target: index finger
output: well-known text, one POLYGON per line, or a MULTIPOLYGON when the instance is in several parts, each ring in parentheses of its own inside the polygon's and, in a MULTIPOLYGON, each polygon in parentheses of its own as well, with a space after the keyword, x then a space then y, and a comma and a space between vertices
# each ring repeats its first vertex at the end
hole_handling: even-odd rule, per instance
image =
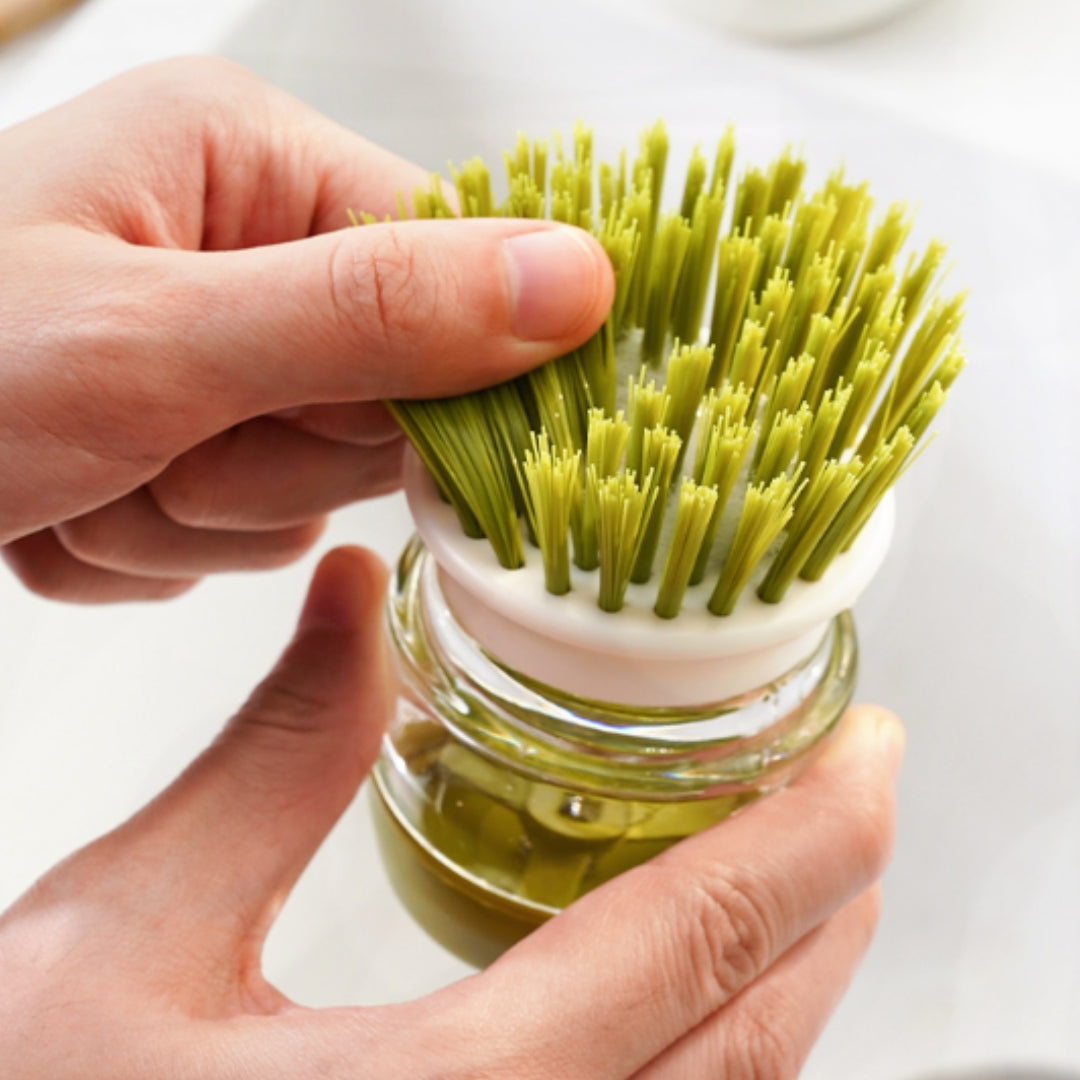
POLYGON ((853 709, 815 765, 790 788, 760 801, 720 826, 692 838, 583 898, 516 947, 470 983, 460 1002, 463 1012, 449 1021, 475 1030, 476 1017, 497 1017, 498 1031, 513 1032, 512 1041, 477 1037, 477 1071, 486 1075, 484 1055, 493 1054, 496 1073, 507 1051, 520 1058, 515 1076, 532 1077, 533 1063, 543 1063, 544 1075, 590 1078, 629 1076, 732 999, 804 936, 872 884, 882 874, 892 844, 894 784, 901 754, 902 734, 898 721, 882 710, 853 709))

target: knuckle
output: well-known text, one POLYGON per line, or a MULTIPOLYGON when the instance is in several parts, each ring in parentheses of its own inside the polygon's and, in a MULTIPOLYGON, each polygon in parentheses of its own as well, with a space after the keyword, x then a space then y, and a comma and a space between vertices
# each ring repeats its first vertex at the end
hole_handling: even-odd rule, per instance
POLYGON ((775 954, 779 933, 779 917, 767 900, 759 897, 764 891, 748 873, 728 867, 698 869, 672 876, 663 856, 632 871, 638 888, 647 896, 654 911, 666 910, 667 914, 651 923, 663 937, 653 944, 669 961, 657 966, 667 976, 668 984, 655 989, 662 996, 676 995, 697 1010, 706 1005, 712 1011, 727 1003, 768 966, 775 954))
POLYGON ((198 454, 181 456, 161 473, 149 482, 147 487, 158 507, 167 517, 177 524, 193 528, 204 528, 220 524, 219 500, 216 494, 215 469, 206 467, 198 459, 198 454))
POLYGON ((334 315, 345 331, 363 341, 372 341, 380 348, 397 350, 414 348, 429 335, 440 303, 438 285, 432 277, 418 273, 414 248, 402 239, 398 227, 368 226, 367 244, 355 243, 351 229, 344 232, 332 255, 330 266, 330 294, 334 315))
POLYGON ((791 1017, 799 1012, 799 1003, 790 1001, 785 994, 775 991, 763 1002, 759 1002, 757 1007, 746 1011, 733 1039, 733 1048, 736 1059, 727 1075, 748 1080, 794 1080, 799 1075, 805 1055, 798 1043, 791 1017))
POLYGON ((700 876, 693 890, 695 901, 689 912, 690 955, 696 972, 711 993, 721 1000, 729 1000, 767 967, 775 954, 777 938, 777 920, 768 903, 758 895, 761 891, 747 874, 725 866, 721 872, 700 876))
POLYGON ((106 526, 102 525, 102 515, 94 512, 61 523, 54 527, 54 531, 64 548, 72 555, 79 559, 89 562, 94 562, 107 555, 115 553, 118 538, 112 535, 106 526))
POLYGON ((269 738, 289 739, 297 734, 303 734, 317 728, 332 703, 330 697, 299 688, 290 677, 287 669, 278 671, 256 689, 236 720, 247 727, 261 730, 269 738))

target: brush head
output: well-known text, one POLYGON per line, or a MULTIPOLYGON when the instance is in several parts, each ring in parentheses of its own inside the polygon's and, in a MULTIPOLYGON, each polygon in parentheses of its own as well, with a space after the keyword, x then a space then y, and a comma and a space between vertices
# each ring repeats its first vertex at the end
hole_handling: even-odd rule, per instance
MULTIPOLYGON (((486 168, 475 160, 454 175, 463 215, 546 216, 593 231, 611 258, 617 280, 613 307, 606 325, 576 351, 500 386, 449 400, 389 402, 434 483, 411 466, 410 499, 420 532, 440 565, 446 597, 476 640, 511 668, 585 697, 657 706, 715 701, 774 679, 812 652, 831 618, 851 604, 882 558, 893 515, 885 494, 911 462, 964 361, 957 337, 964 297, 932 297, 945 249, 933 241, 920 257, 899 258, 912 222, 898 203, 874 221, 868 189, 833 173, 819 190, 804 195, 805 163, 789 151, 732 181, 733 136, 722 136, 710 167, 698 150, 688 164, 679 212, 661 213, 661 192, 668 156, 667 134, 659 123, 644 133, 636 160, 594 165, 590 131, 575 129, 572 154, 522 139, 506 158, 510 195, 496 206, 486 168)), ((413 198, 417 217, 452 215, 438 183, 413 198)))
POLYGON ((723 701, 761 687, 779 678, 815 652, 834 617, 854 604, 883 561, 894 530, 894 498, 885 498, 850 550, 836 559, 818 583, 795 582, 781 604, 764 603, 750 590, 743 592, 731 616, 720 620, 707 610, 709 586, 690 587, 678 620, 662 620, 653 610, 655 588, 630 584, 622 610, 610 614, 597 606, 598 572, 572 568, 570 591, 558 597, 545 590, 543 566, 536 559, 513 571, 501 567, 487 542, 465 536, 452 509, 443 499, 416 453, 406 454, 405 491, 417 531, 438 566, 441 591, 458 622, 491 657, 513 671, 581 698, 643 708, 692 707, 723 701))

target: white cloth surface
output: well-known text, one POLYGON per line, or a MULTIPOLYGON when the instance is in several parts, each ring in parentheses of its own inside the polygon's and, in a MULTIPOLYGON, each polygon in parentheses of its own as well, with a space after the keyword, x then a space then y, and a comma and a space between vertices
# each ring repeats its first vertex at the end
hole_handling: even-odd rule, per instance
MULTIPOLYGON (((866 34, 794 50, 747 44, 646 0, 397 0, 90 0, 63 19, 0 51, 0 126, 14 122, 135 63, 188 50, 228 54, 371 138, 433 168, 480 153, 493 160, 519 129, 541 134, 581 117, 595 126, 601 151, 629 140, 656 115, 668 120, 675 162, 735 122, 742 161, 759 159, 791 140, 804 147, 817 179, 843 159, 851 176, 868 178, 881 201, 903 196, 918 205, 917 235, 945 238, 955 259, 950 282, 972 292, 965 337, 970 358, 932 446, 902 483, 895 551, 857 612, 863 653, 858 696, 891 705, 908 721, 909 755, 901 784, 899 848, 886 882, 886 913, 870 956, 803 1074, 809 1080, 909 1080, 983 1062, 1080 1067, 1080 486, 1076 409, 1080 388, 1075 327, 1080 151, 1075 136, 1080 80, 1080 6, 1068 0, 934 0, 866 34)), ((214 579, 172 604, 87 610, 45 603, 0 574, 0 907, 64 854, 122 820, 181 769, 266 671, 288 634, 315 556, 284 572, 214 579)), ((289 901, 268 946, 267 971, 286 993, 307 1004, 371 1003, 411 997, 465 972, 409 922, 383 879, 362 796, 337 826, 289 901)), ((392 497, 338 513, 320 550, 340 541, 366 543, 393 560, 410 530, 402 502, 392 497)))

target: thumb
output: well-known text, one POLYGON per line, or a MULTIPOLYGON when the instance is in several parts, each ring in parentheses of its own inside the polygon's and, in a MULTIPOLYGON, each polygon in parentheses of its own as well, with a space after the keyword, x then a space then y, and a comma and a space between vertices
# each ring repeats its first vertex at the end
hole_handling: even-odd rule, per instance
POLYGON ((406 221, 352 228, 295 242, 231 252, 153 252, 149 257, 168 261, 167 286, 185 326, 162 329, 184 343, 187 383, 203 402, 216 400, 229 410, 228 422, 271 410, 318 402, 451 395, 502 381, 574 348, 600 327, 613 299, 613 278, 609 260, 598 242, 583 230, 555 223, 508 219, 406 221))
POLYGON ((389 702, 380 620, 386 573, 378 557, 359 548, 340 548, 324 557, 314 576, 296 634, 277 665, 215 742, 164 793, 108 840, 125 848, 128 864, 152 867, 152 878, 144 888, 185 897, 182 905, 167 901, 185 923, 205 931, 227 905, 244 933, 255 923, 263 928, 355 793, 377 753, 389 702))

